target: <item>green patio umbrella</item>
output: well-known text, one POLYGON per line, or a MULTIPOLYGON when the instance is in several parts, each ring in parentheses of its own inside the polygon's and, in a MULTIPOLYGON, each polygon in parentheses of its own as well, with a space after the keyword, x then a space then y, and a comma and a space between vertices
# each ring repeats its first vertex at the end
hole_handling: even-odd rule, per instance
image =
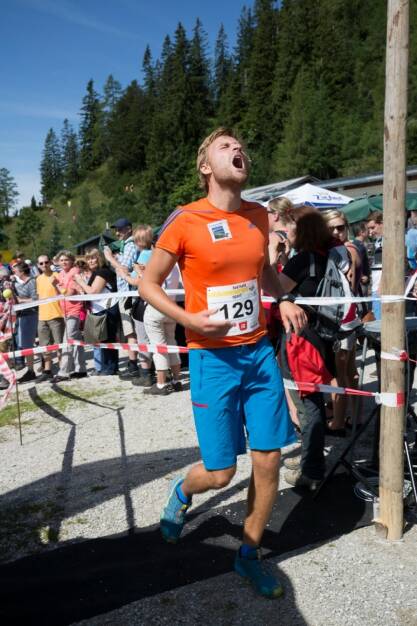
MULTIPOLYGON (((359 198, 352 201, 341 208, 341 209, 346 216, 349 223, 353 223, 365 220, 372 211, 377 210, 383 210, 383 197, 382 193, 377 195, 372 195, 359 198)), ((406 201, 405 205, 406 210, 417 210, 417 192, 406 192, 406 201)))

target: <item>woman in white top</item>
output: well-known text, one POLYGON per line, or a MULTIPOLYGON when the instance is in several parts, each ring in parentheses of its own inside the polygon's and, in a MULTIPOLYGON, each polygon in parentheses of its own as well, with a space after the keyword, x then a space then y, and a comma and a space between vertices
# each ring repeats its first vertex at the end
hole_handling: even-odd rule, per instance
MULTIPOLYGON (((144 390, 144 394, 159 395, 166 395, 173 391, 182 391, 182 386, 180 379, 181 361, 178 353, 171 353, 167 354, 153 353, 153 359, 156 371, 156 383, 150 387, 144 390), (172 376, 172 381, 168 384, 167 377, 169 370, 171 370, 172 376)), ((145 329, 151 343, 167 345, 172 346, 177 345, 175 334, 176 322, 153 307, 148 304, 145 309, 144 318, 145 329)), ((180 281, 180 271, 176 264, 171 272, 165 280, 162 286, 166 290, 173 290, 178 289, 180 281)), ((169 295, 175 301, 176 295, 169 295)))

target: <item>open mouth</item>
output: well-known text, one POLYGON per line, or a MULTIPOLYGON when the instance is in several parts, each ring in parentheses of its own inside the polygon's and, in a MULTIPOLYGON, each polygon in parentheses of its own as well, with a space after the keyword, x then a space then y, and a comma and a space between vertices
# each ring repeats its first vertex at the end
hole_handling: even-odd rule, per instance
POLYGON ((235 168, 239 169, 243 169, 244 165, 242 156, 240 155, 235 155, 233 158, 232 163, 235 168))

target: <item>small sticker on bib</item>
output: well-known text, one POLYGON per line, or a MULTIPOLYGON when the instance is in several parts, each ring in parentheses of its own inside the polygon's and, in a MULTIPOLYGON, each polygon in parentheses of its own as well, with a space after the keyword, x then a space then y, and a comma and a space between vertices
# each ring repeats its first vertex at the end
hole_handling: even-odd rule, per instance
POLYGON ((218 311, 210 317, 214 320, 228 321, 233 324, 226 336, 232 336, 249 333, 255 330, 259 327, 259 296, 257 279, 235 284, 211 287, 207 288, 207 304, 209 309, 215 308, 218 311))
POLYGON ((207 225, 213 242, 224 240, 232 239, 232 235, 227 220, 223 219, 215 222, 210 223, 207 225))

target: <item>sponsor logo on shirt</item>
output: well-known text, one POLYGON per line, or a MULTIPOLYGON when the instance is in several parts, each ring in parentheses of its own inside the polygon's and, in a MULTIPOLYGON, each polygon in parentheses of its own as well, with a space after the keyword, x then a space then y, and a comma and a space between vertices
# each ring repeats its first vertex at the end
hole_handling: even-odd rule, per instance
POLYGON ((230 239, 233 238, 227 220, 220 220, 215 222, 208 224, 208 228, 213 242, 230 239))

